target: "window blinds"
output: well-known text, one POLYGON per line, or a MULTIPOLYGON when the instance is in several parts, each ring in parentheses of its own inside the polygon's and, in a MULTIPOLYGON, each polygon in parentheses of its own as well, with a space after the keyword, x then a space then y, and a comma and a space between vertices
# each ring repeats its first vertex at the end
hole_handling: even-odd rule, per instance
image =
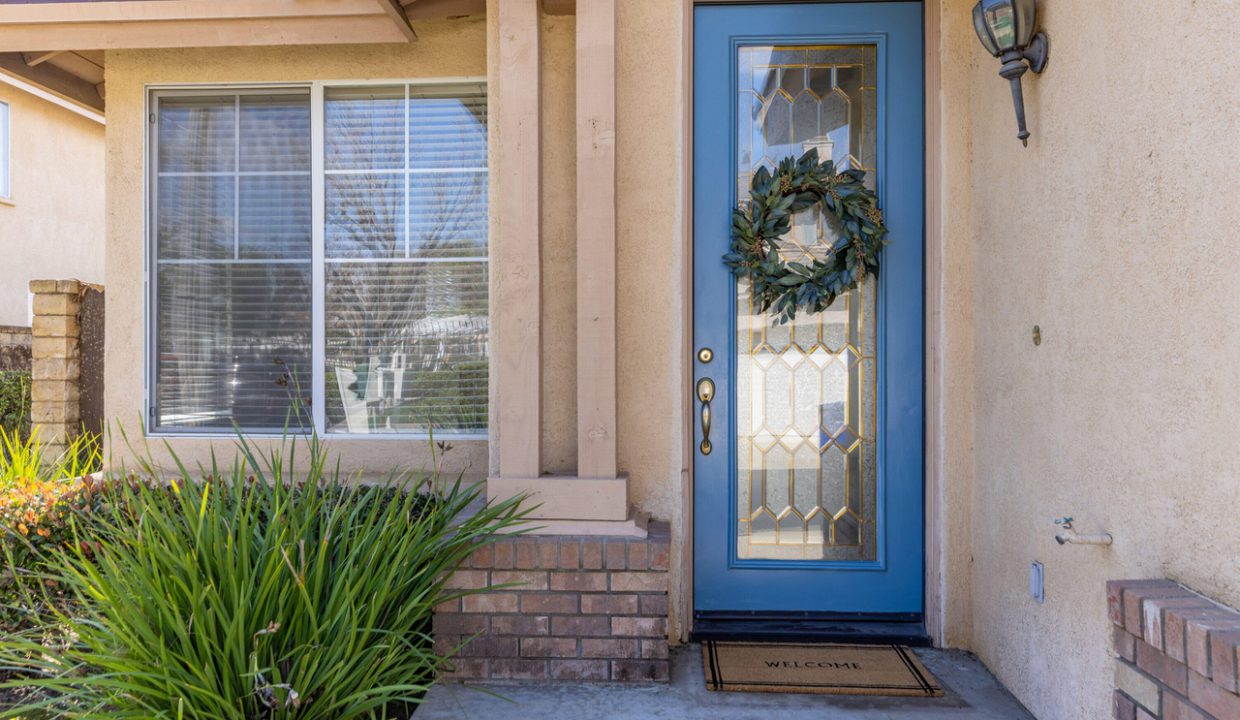
POLYGON ((234 422, 251 431, 282 430, 297 399, 308 421, 313 386, 327 400, 315 415, 329 433, 396 433, 477 434, 486 432, 488 397, 487 131, 485 89, 474 84, 326 89, 321 107, 312 107, 308 90, 222 92, 158 96, 152 200, 155 254, 155 424, 164 429, 209 430, 231 428, 234 422), (314 282, 312 216, 315 203, 322 203, 323 280, 314 282), (311 160, 322 152, 323 197, 312 197, 311 160), (312 348, 312 309, 322 307, 324 346, 312 348), (322 145, 311 143, 310 113, 323 113, 322 145), (315 352, 326 372, 312 378, 315 352))
POLYGON ((394 432, 431 429, 438 433, 484 432, 487 425, 487 301, 488 297, 486 99, 480 87, 399 87, 328 89, 325 100, 326 304, 327 428, 329 432, 394 432))
POLYGON ((154 200, 156 259, 155 415, 159 428, 228 429, 235 424, 258 431, 283 429, 290 418, 297 381, 304 384, 308 396, 311 367, 311 279, 310 106, 308 92, 284 94, 226 94, 160 98, 158 105, 157 154, 154 200))

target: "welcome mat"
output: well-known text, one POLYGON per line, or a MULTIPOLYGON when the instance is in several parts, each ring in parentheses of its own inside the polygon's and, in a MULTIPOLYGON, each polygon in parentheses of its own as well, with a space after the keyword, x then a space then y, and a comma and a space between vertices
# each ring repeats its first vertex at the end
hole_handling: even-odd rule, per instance
POLYGON ((730 691, 935 697, 944 694, 937 681, 908 648, 892 645, 796 644, 704 641, 703 650, 707 689, 718 691, 730 691))

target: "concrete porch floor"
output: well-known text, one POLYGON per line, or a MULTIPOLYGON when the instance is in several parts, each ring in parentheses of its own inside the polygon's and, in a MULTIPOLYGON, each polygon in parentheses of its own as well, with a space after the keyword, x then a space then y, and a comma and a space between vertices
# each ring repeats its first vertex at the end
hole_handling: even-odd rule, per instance
POLYGON ((1030 720, 1034 719, 976 658, 963 652, 926 649, 916 651, 930 671, 940 680, 946 694, 940 698, 911 698, 710 692, 706 690, 700 646, 693 645, 672 650, 671 683, 662 686, 579 684, 489 684, 466 687, 449 684, 435 687, 415 715, 416 720, 767 720, 915 720, 943 718, 962 720, 1030 720))

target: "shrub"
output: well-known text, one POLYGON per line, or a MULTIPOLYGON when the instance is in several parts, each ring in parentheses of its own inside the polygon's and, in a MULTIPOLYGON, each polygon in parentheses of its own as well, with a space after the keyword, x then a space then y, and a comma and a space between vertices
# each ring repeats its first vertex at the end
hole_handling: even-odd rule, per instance
POLYGON ((8 433, 14 433, 24 439, 30 431, 31 391, 30 373, 23 371, 0 371, 0 428, 8 433))
POLYGON ((75 599, 73 612, 57 611, 49 621, 63 625, 77 641, 67 648, 44 648, 37 633, 0 642, 0 656, 34 676, 23 683, 40 688, 44 696, 13 712, 41 712, 64 718, 345 719, 393 717, 412 709, 447 661, 435 655, 429 633, 434 606, 474 591, 449 590, 445 580, 476 547, 515 533, 524 516, 517 500, 482 504, 478 485, 394 472, 383 486, 360 485, 331 468, 317 438, 310 438, 304 459, 291 441, 263 455, 242 437, 236 460, 191 472, 179 462, 176 477, 161 479, 149 462, 109 490, 108 501, 75 527, 85 541, 53 554, 49 576, 75 599))
POLYGON ((69 521, 77 512, 91 508, 99 499, 101 486, 87 474, 98 465, 99 452, 97 440, 84 435, 74 439, 60 457, 48 459, 37 426, 28 438, 22 440, 16 431, 0 430, 0 632, 18 632, 28 625, 34 598, 21 586, 22 580, 39 575, 47 550, 70 545, 73 537, 69 521))

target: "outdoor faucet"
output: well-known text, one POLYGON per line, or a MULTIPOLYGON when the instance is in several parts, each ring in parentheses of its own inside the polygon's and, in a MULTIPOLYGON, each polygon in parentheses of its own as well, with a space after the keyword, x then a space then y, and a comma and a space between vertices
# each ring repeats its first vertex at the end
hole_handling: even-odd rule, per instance
POLYGON ((1110 546, 1113 541, 1112 535, 1108 532, 1087 535, 1077 533, 1073 526, 1073 517, 1059 517, 1054 522, 1063 529, 1055 535, 1056 542, 1060 545, 1072 544, 1099 545, 1110 546))

